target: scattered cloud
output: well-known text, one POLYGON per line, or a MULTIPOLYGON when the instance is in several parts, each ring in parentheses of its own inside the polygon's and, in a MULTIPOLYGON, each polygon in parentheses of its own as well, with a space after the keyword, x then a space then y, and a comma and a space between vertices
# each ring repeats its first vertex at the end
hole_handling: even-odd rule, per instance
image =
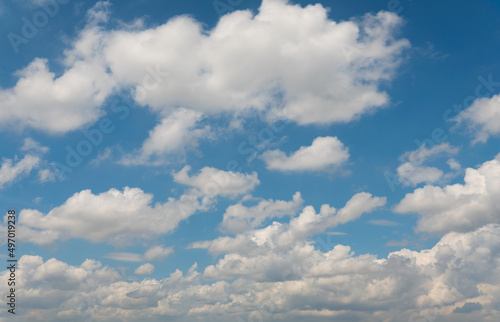
POLYGON ((146 275, 150 275, 154 272, 155 268, 152 264, 148 263, 145 263, 137 268, 134 272, 135 275, 139 275, 141 276, 146 275))
POLYGON ((127 252, 116 252, 110 253, 104 256, 104 257, 115 260, 119 261, 130 262, 158 261, 162 261, 169 256, 174 253, 173 247, 155 246, 148 249, 144 254, 140 254, 127 252))
MULTIPOLYGON (((438 182, 453 175, 451 172, 445 175, 443 171, 435 167, 427 166, 423 164, 439 156, 446 155, 453 155, 459 153, 459 148, 452 146, 446 142, 428 148, 426 144, 422 144, 417 150, 406 152, 400 157, 400 160, 409 160, 401 164, 397 169, 397 174, 399 178, 399 182, 406 186, 415 186, 421 183, 425 183, 429 184, 438 182)), ((460 169, 459 164, 457 170, 457 162, 451 159, 447 162, 452 170, 457 171, 460 169)))
POLYGON ((200 139, 207 139, 213 137, 210 126, 200 126, 199 123, 202 118, 202 113, 181 108, 176 110, 171 114, 163 119, 159 125, 149 132, 149 137, 145 140, 141 149, 125 157, 121 162, 128 165, 143 164, 160 164, 165 162, 166 156, 173 153, 179 153, 183 152, 190 147, 193 148, 197 146, 200 139))
POLYGON ((2 164, 0 168, 0 190, 7 184, 11 183, 17 179, 21 177, 29 174, 32 170, 38 166, 40 162, 40 158, 36 156, 30 155, 26 155, 24 158, 16 162, 16 159, 8 159, 4 158, 2 164))
POLYGON ((22 151, 31 152, 36 153, 37 152, 41 154, 47 153, 49 150, 49 148, 41 145, 41 144, 34 140, 30 138, 25 138, 27 139, 24 139, 23 143, 20 149, 22 151))
POLYGON ((415 231, 422 232, 428 232, 436 234, 444 234, 451 231, 470 231, 489 223, 500 223, 500 205, 497 200, 500 193, 500 157, 484 163, 477 169, 467 168, 465 172, 464 184, 449 185, 442 188, 437 186, 427 185, 408 194, 396 206, 394 210, 399 213, 416 213, 421 215, 415 231))
POLYGON ((169 198, 167 202, 152 204, 153 195, 146 193, 140 189, 126 187, 121 191, 114 189, 98 194, 94 194, 89 190, 84 190, 73 195, 60 206, 54 208, 46 214, 34 209, 24 209, 19 214, 19 233, 23 240, 41 245, 53 244, 57 240, 66 240, 72 238, 79 238, 88 240, 92 242, 105 242, 116 245, 128 244, 138 239, 150 240, 155 237, 172 231, 178 226, 179 222, 199 211, 207 210, 214 201, 203 196, 196 190, 189 190, 178 199, 169 198))
POLYGON ((260 201, 257 205, 249 207, 244 206, 241 202, 237 204, 229 206, 223 216, 223 219, 220 225, 221 230, 235 234, 236 233, 241 233, 259 226, 267 219, 274 218, 280 218, 287 215, 293 217, 302 208, 303 200, 299 191, 293 195, 293 200, 289 201, 275 200, 270 199, 260 201))
MULTIPOLYGON (((490 136, 498 136, 500 133, 500 93, 490 98, 478 98, 466 109, 459 114, 456 119, 460 123, 466 123, 473 132, 475 136, 473 143, 482 142, 486 142, 490 136)), ((490 76, 490 82, 496 84, 498 82, 491 82, 491 74, 490 76)))
POLYGON ((173 174, 174 181, 181 184, 197 188, 206 195, 217 195, 233 197, 250 192, 258 185, 260 184, 257 173, 247 174, 229 171, 224 171, 209 167, 202 168, 197 175, 189 176, 190 166, 186 166, 178 172, 173 174))
POLYGON ((268 169, 282 171, 327 171, 335 169, 346 162, 349 158, 349 151, 337 137, 328 137, 319 137, 315 139, 310 146, 303 146, 298 150, 287 156, 282 150, 274 150, 263 153, 260 158, 265 162, 268 169))

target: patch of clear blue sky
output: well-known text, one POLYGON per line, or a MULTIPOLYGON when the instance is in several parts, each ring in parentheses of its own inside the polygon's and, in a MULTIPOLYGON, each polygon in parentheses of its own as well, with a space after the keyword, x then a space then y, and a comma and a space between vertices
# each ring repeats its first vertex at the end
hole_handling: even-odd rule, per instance
MULTIPOLYGON (((388 1, 319 1, 331 10, 329 16, 336 21, 389 9, 397 10, 405 21, 398 35, 411 41, 412 48, 407 51, 393 81, 383 88, 390 94, 391 103, 385 108, 351 123, 319 127, 289 124, 272 139, 276 146, 288 152, 309 144, 318 136, 337 136, 350 149, 349 175, 299 174, 285 174, 267 171, 261 160, 248 161, 237 150, 237 145, 266 126, 255 119, 247 124, 248 133, 235 133, 216 142, 201 142, 199 156, 189 151, 186 161, 196 171, 206 165, 224 170, 229 160, 236 160, 245 172, 258 171, 261 182, 253 194, 257 197, 290 200, 296 191, 300 191, 306 205, 313 205, 318 211, 321 204, 328 203, 340 209, 355 192, 366 191, 378 196, 387 196, 388 202, 385 208, 332 230, 348 233, 342 236, 330 236, 333 242, 351 246, 357 254, 372 253, 381 257, 395 249, 384 245, 389 240, 411 240, 407 247, 417 249, 432 246, 436 239, 413 233, 416 217, 409 215, 395 215, 390 208, 414 188, 398 186, 392 192, 384 177, 385 170, 394 171, 400 163, 398 157, 405 151, 416 150, 418 141, 430 138, 433 130, 439 127, 445 131, 449 143, 463 148, 456 159, 464 166, 475 166, 494 157, 498 152, 498 139, 492 138, 485 144, 470 145, 471 137, 461 131, 449 132, 451 124, 443 119, 444 112, 455 104, 462 104, 466 96, 473 95, 480 76, 486 77, 491 74, 494 81, 500 81, 500 67, 498 57, 500 50, 500 1, 445 1, 401 0, 392 7, 388 1), (382 227, 369 224, 368 219, 385 219, 399 222, 398 226, 382 227)), ((97 155, 97 148, 65 181, 41 184, 37 182, 36 173, 0 191, 0 202, 4 208, 36 208, 45 212, 59 205, 76 192, 87 188, 98 194, 111 188, 138 187, 155 196, 155 201, 165 202, 175 188, 179 193, 184 188, 172 182, 171 171, 182 169, 183 163, 174 163, 157 169, 144 166, 127 167, 105 162, 97 168, 88 163, 97 155), (32 200, 36 197, 43 197, 37 205, 32 200)), ((36 57, 48 58, 53 72, 62 73, 60 59, 67 44, 85 24, 84 14, 94 3, 73 1, 60 7, 60 12, 26 45, 20 45, 19 53, 14 53, 6 37, 8 32, 20 32, 23 16, 30 18, 39 8, 21 6, 13 1, 5 1, 1 23, 0 70, 0 85, 5 88, 15 83, 14 71, 22 68, 36 57)), ((175 232, 160 238, 159 243, 175 247, 175 254, 163 263, 154 263, 157 269, 153 277, 162 277, 178 268, 186 271, 196 260, 202 268, 213 262, 213 257, 202 250, 184 250, 191 241, 217 238, 217 228, 226 207, 237 200, 221 199, 213 212, 192 216, 188 222, 182 222, 175 232)), ((158 25, 179 14, 190 14, 210 28, 217 22, 218 15, 211 1, 112 1, 112 17, 127 22, 143 16, 147 26, 158 25)), ((105 254, 114 251, 144 252, 142 245, 122 250, 106 245, 74 240, 46 250, 26 243, 20 246, 25 254, 40 254, 46 259, 52 257, 77 265, 86 258, 94 258, 106 264, 136 267, 137 263, 122 263, 103 258, 105 254), (83 251, 74 252, 75 247, 83 251)), ((5 158, 24 155, 18 149, 24 137, 33 137, 51 149, 45 159, 60 162, 65 158, 65 145, 75 145, 84 136, 79 130, 63 136, 53 136, 30 130, 19 133, 8 131, 0 132, 0 155, 5 158)), ((106 138, 98 150, 119 145, 128 149, 138 148, 158 118, 143 108, 135 108, 125 121, 113 119, 118 129, 106 138)), ((257 9, 260 2, 244 0, 233 9, 257 9)), ((293 1, 303 5, 317 1, 293 1)), ((463 176, 454 180, 462 182, 463 176)))

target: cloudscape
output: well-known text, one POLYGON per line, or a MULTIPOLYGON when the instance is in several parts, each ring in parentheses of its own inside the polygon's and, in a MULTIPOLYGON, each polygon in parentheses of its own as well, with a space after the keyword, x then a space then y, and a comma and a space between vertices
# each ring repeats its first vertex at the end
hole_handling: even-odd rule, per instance
POLYGON ((131 1, 22 0, 0 2, 1 47, 0 56, 0 202, 2 206, 0 295, 2 299, 1 321, 500 321, 500 148, 500 3, 493 0, 464 1, 358 0, 239 0, 131 1))

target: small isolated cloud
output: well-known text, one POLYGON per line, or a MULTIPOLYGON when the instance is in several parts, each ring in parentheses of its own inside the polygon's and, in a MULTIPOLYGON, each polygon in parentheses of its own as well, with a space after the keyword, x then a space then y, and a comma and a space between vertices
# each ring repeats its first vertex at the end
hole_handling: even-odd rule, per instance
POLYGON ((149 275, 153 273, 155 268, 152 264, 148 263, 145 263, 137 268, 134 272, 134 275, 138 275, 142 276, 145 275, 149 275))
POLYGON ((452 158, 448 160, 447 163, 449 166, 451 170, 457 171, 461 170, 461 165, 454 159, 452 158))
POLYGON ((158 261, 162 261, 173 253, 174 251, 173 247, 155 246, 150 248, 143 254, 134 253, 126 252, 117 252, 109 253, 103 257, 107 258, 119 261, 130 262, 158 261))
MULTIPOLYGON (((442 143, 429 148, 423 143, 418 149, 414 151, 405 152, 400 158, 400 160, 408 160, 397 168, 397 173, 400 183, 406 186, 415 186, 421 183, 435 183, 445 178, 445 173, 441 170, 435 167, 424 165, 427 162, 441 155, 453 155, 459 153, 459 148, 452 146, 448 143, 442 143)), ((460 167, 457 163, 454 159, 450 159, 448 164, 452 170, 458 171, 460 167)), ((448 173, 446 177, 451 176, 448 173)))
POLYGON ((133 153, 125 157, 121 162, 128 165, 141 164, 160 164, 166 161, 165 157, 169 154, 183 152, 190 147, 196 147, 198 144, 198 140, 212 137, 213 135, 209 126, 201 126, 199 123, 204 115, 200 112, 179 108, 163 119, 159 125, 149 132, 149 136, 144 142, 140 150, 133 153))
POLYGON ((263 153, 260 157, 266 164, 267 168, 271 170, 285 171, 326 171, 335 169, 344 163, 349 159, 349 154, 348 150, 338 138, 329 137, 319 137, 315 139, 310 146, 303 146, 298 150, 288 155, 284 152, 280 150, 274 150, 263 153))
POLYGON ((110 147, 106 147, 104 150, 100 151, 99 152, 96 158, 90 161, 90 164, 97 167, 98 166, 103 162, 110 159, 112 156, 113 151, 112 150, 110 147))
POLYGON ((24 176, 29 175, 30 172, 39 165, 40 161, 39 157, 31 155, 26 155, 24 158, 16 162, 16 160, 4 158, 2 164, 0 168, 0 190, 7 184, 11 183, 17 179, 24 176))
MULTIPOLYGON (((500 93, 490 98, 478 98, 466 109, 459 114, 456 119, 460 123, 466 123, 475 136, 473 143, 482 142, 486 142, 490 136, 496 136, 500 135, 500 93)), ((490 83, 498 83, 491 81, 491 74, 490 77, 490 83)))
POLYGON ((229 171, 224 171, 209 167, 202 168, 198 174, 191 176, 189 174, 191 167, 187 165, 178 172, 173 174, 174 181, 181 184, 198 188, 203 194, 213 196, 217 195, 234 197, 252 191, 256 186, 260 184, 257 173, 253 171, 251 174, 247 174, 229 171))
POLYGON ((41 169, 38 173, 39 181, 42 183, 49 182, 53 182, 56 180, 56 176, 54 172, 49 169, 41 169))
POLYGON ((449 185, 442 187, 427 185, 408 194, 395 206, 395 211, 399 213, 417 213, 420 217, 416 228, 417 232, 428 232, 436 234, 444 234, 451 231, 470 231, 489 223, 500 223, 500 203, 498 202, 500 194, 500 157, 484 163, 477 169, 467 168, 465 172, 464 184, 449 185))
POLYGON ((22 151, 33 152, 37 152, 41 154, 47 153, 49 150, 49 148, 41 145, 41 144, 34 140, 30 138, 26 138, 23 142, 23 143, 20 149, 22 151))

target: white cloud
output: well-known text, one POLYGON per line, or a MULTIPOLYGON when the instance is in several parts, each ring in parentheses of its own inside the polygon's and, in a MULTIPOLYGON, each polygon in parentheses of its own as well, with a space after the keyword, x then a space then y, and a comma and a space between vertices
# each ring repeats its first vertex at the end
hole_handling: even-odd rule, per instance
POLYGON ((137 268, 134 272, 135 275, 149 275, 153 273, 155 268, 153 265, 149 263, 145 263, 137 268))
POLYGON ((324 171, 331 170, 341 165, 347 161, 349 157, 349 153, 347 148, 343 144, 337 137, 319 137, 315 139, 310 146, 303 146, 288 157, 282 150, 274 150, 263 153, 260 158, 264 160, 268 169, 272 170, 287 171, 324 171))
POLYGON ((37 152, 41 154, 47 153, 49 150, 49 148, 41 145, 40 143, 30 138, 26 138, 23 142, 23 143, 20 149, 22 151, 37 152))
POLYGON ((106 258, 108 258, 119 261, 132 262, 157 261, 162 261, 173 253, 174 251, 173 247, 165 247, 158 245, 159 246, 154 246, 150 248, 143 254, 134 253, 126 252, 115 252, 105 255, 106 258))
POLYGON ((96 121, 103 115, 100 108, 106 97, 112 92, 113 84, 110 76, 106 74, 105 67, 90 62, 82 61, 75 62, 64 74, 58 77, 48 69, 48 63, 46 59, 37 58, 24 69, 18 72, 19 80, 13 88, 0 90, 0 123, 12 125, 27 126, 52 133, 62 133, 79 128, 96 121))
POLYGON ((181 152, 190 147, 196 147, 199 139, 204 139, 211 138, 213 135, 209 126, 200 127, 199 124, 202 118, 202 113, 181 108, 179 108, 163 119, 159 125, 149 132, 149 137, 145 140, 141 149, 129 156, 126 156, 122 163, 129 164, 146 164, 154 161, 150 160, 156 158, 156 163, 160 163, 164 160, 166 155, 176 152, 181 152))
POLYGON ((174 181, 181 184, 197 188, 206 195, 211 196, 217 195, 234 197, 252 191, 260 182, 257 173, 247 174, 229 171, 224 171, 209 167, 202 168, 198 174, 193 176, 189 176, 190 166, 186 166, 178 172, 173 174, 174 181))
POLYGON ((33 169, 37 167, 40 162, 40 158, 36 156, 31 155, 27 155, 16 163, 15 164, 15 160, 9 159, 4 158, 2 165, 0 168, 0 190, 5 185, 12 182, 18 178, 29 174, 33 169))
POLYGON ((241 233, 259 226, 268 218, 280 218, 287 215, 292 217, 302 208, 303 200, 299 191, 293 195, 293 200, 289 201, 275 200, 270 199, 260 201, 257 205, 249 207, 244 206, 241 202, 237 204, 229 206, 223 216, 223 219, 220 226, 223 231, 234 233, 241 233))
POLYGON ((17 73, 18 80, 15 86, 0 90, 0 123, 18 124, 53 133, 64 133, 93 123, 103 115, 102 105, 115 91, 132 89, 138 103, 150 106, 153 110, 166 114, 179 106, 205 113, 239 112, 246 109, 273 109, 282 116, 300 124, 347 122, 383 106, 389 102, 388 94, 379 89, 379 85, 392 79, 395 69, 400 63, 402 50, 410 46, 407 40, 396 40, 393 36, 402 20, 394 13, 384 12, 340 22, 329 20, 326 8, 319 4, 303 7, 278 0, 264 0, 256 15, 249 11, 235 11, 222 17, 213 29, 207 31, 201 23, 188 16, 175 17, 161 25, 146 29, 141 27, 105 30, 103 26, 109 19, 109 2, 98 2, 88 13, 87 24, 63 55, 64 71, 60 76, 50 71, 47 59, 36 58, 28 66, 17 73))
POLYGON ((55 175, 55 173, 49 169, 42 169, 38 171, 38 176, 41 183, 50 182, 54 182, 56 178, 55 175))
MULTIPOLYGON (((217 264, 221 267, 227 261, 224 271, 228 276, 235 277, 241 269, 247 275, 230 280, 204 281, 195 264, 185 273, 178 269, 161 279, 126 280, 116 269, 104 267, 97 261, 87 260, 80 265, 72 265, 53 259, 45 261, 39 256, 24 255, 20 259, 16 279, 22 287, 18 289, 16 295, 23 299, 23 311, 19 312, 21 319, 51 321, 64 318, 75 321, 91 319, 96 321, 114 319, 134 321, 142 320, 161 321, 166 319, 218 321, 253 320, 264 317, 268 320, 302 321, 343 320, 369 320, 375 318, 383 321, 400 320, 479 321, 496 319, 500 296, 500 266, 497 259, 500 255, 500 225, 488 225, 468 233, 451 233, 444 236, 433 248, 414 251, 405 248, 380 259, 370 254, 356 255, 348 246, 338 245, 322 251, 302 242, 285 252, 267 249, 256 256, 229 254, 217 264), (468 308, 469 314, 460 313, 460 308, 468 308), (472 311, 466 303, 477 303, 472 311)), ((0 282, 6 285, 10 272, 2 271, 0 282)), ((0 288, 0 295, 4 298, 8 295, 7 288, 0 288)))
MULTIPOLYGON (((338 211, 333 207, 326 204, 322 205, 318 214, 312 206, 306 206, 298 216, 290 219, 289 223, 283 223, 275 222, 264 228, 244 232, 233 237, 220 237, 212 241, 204 241, 192 243, 190 248, 201 248, 208 249, 209 253, 217 254, 233 252, 240 254, 257 253, 264 252, 269 248, 288 249, 294 246, 298 241, 302 241, 315 234, 323 232, 328 228, 332 228, 350 221, 356 220, 364 213, 369 213, 386 203, 386 198, 380 197, 373 197, 370 193, 363 192, 355 195, 349 200, 343 208, 338 211)), ((267 214, 267 218, 280 217, 282 214, 282 209, 275 207, 276 214, 267 214)))
POLYGON ((459 163, 454 159, 452 158, 448 160, 447 163, 449 165, 450 169, 457 171, 461 169, 461 167, 460 163, 459 163))
POLYGON ((466 109, 459 114, 456 118, 458 122, 465 122, 474 131, 475 138, 473 142, 486 142, 490 136, 498 136, 500 133, 500 93, 490 98, 481 98, 477 99, 466 109))
POLYGON ((420 146, 417 150, 405 152, 401 157, 402 159, 406 159, 413 164, 420 165, 432 158, 442 154, 446 154, 450 155, 457 154, 460 150, 458 147, 452 146, 447 142, 445 142, 428 148, 425 143, 420 146))
POLYGON ((433 183, 438 181, 442 178, 444 173, 436 167, 422 166, 413 166, 410 162, 406 162, 397 168, 397 173, 401 182, 405 185, 412 185, 414 186, 420 183, 433 183))
MULTIPOLYGON (((453 175, 452 173, 445 174, 443 171, 435 167, 422 165, 432 159, 442 155, 453 155, 459 153, 459 148, 452 146, 448 143, 442 143, 429 148, 423 143, 417 150, 406 152, 400 157, 400 160, 409 160, 401 164, 397 169, 397 173, 400 183, 407 186, 415 186, 421 183, 429 184, 438 182, 453 175)), ((452 170, 458 171, 460 167, 458 164, 458 170, 456 162, 449 164, 452 170)))
POLYGON ((420 217, 416 230, 438 234, 442 234, 452 231, 470 231, 488 223, 500 223, 500 205, 498 201, 500 194, 500 163, 498 158, 486 162, 477 169, 467 168, 465 173, 464 184, 449 185, 442 188, 430 185, 417 189, 412 193, 407 194, 395 208, 396 213, 418 213, 420 217))
POLYGON ((95 242, 107 242, 114 245, 129 244, 138 239, 150 240, 158 236, 172 231, 178 226, 179 222, 193 215, 196 211, 207 210, 213 201, 203 196, 195 190, 191 190, 184 194, 179 199, 169 198, 167 202, 152 204, 153 196, 144 192, 140 189, 126 187, 121 191, 114 189, 95 195, 89 190, 84 190, 73 195, 62 205, 54 208, 46 214, 34 209, 23 209, 19 215, 19 235, 26 241, 42 245, 52 244, 57 240, 64 240, 72 238, 80 238, 95 242))

